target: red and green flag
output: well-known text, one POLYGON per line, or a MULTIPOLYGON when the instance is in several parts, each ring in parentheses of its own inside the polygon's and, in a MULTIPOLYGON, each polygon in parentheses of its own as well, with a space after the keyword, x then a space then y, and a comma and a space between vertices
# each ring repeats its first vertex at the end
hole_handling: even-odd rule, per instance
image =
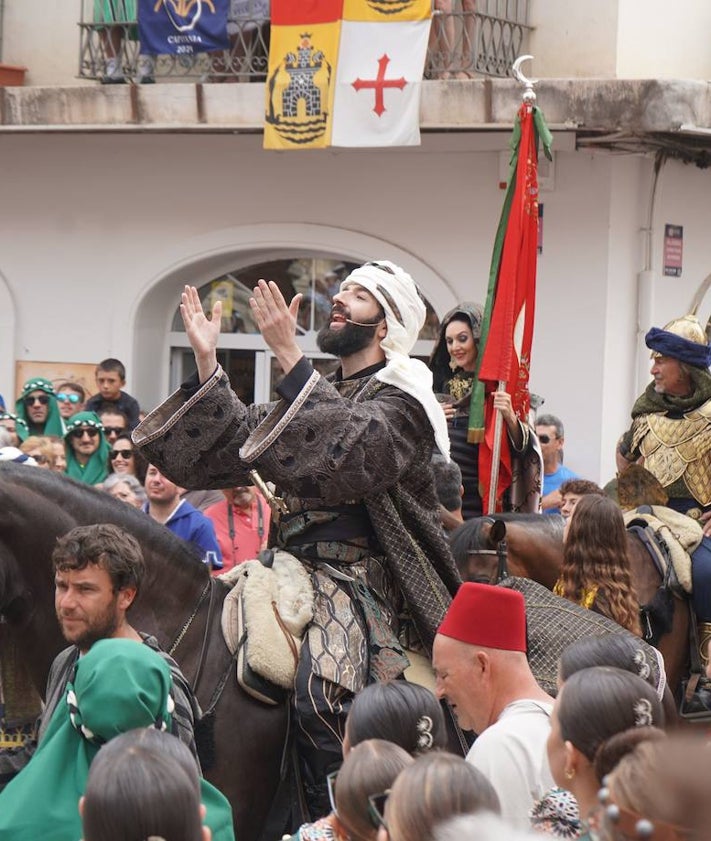
POLYGON ((490 395, 503 383, 511 397, 514 411, 521 420, 526 421, 530 405, 529 381, 534 318, 539 215, 538 204, 538 141, 542 142, 545 154, 550 159, 552 138, 541 111, 525 101, 518 112, 511 142, 510 169, 505 199, 493 249, 486 304, 483 318, 477 374, 471 400, 468 437, 470 442, 479 443, 479 479, 484 511, 500 510, 502 495, 511 483, 511 456, 507 435, 501 435, 499 475, 495 506, 489 505, 489 487, 495 447, 495 412, 490 395))

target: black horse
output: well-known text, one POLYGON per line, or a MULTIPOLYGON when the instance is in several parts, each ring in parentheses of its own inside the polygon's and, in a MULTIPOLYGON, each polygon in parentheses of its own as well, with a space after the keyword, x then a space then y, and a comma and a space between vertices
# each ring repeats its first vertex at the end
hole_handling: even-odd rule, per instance
POLYGON ((285 706, 267 706, 252 699, 237 685, 234 663, 221 634, 220 618, 227 587, 211 577, 193 550, 149 517, 102 492, 46 470, 3 462, 0 466, 0 611, 10 635, 21 648, 34 686, 43 695, 52 659, 65 645, 56 619, 51 554, 57 539, 77 525, 112 523, 132 533, 142 547, 146 563, 146 575, 138 597, 128 616, 133 627, 155 635, 163 647, 173 654, 193 687, 204 711, 214 724, 215 762, 205 775, 227 796, 233 806, 236 837, 243 841, 254 841, 259 837, 278 785, 281 759, 286 732, 287 713, 285 706))

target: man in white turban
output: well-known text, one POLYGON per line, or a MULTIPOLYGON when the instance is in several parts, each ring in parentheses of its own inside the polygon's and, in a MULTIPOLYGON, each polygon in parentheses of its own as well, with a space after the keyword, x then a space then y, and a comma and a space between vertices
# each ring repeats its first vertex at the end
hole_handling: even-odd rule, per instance
POLYGON ((234 393, 215 356, 221 316, 219 301, 208 321, 195 288, 186 287, 180 309, 197 364, 197 374, 143 421, 134 433, 134 440, 171 480, 185 487, 216 488, 242 484, 250 468, 276 485, 289 509, 274 516, 270 543, 294 554, 310 573, 315 592, 314 617, 302 642, 294 687, 297 722, 296 735, 310 812, 317 818, 329 811, 325 777, 340 764, 345 719, 354 694, 371 681, 399 678, 408 665, 407 648, 419 648, 429 655, 437 628, 458 585, 458 575, 440 527, 430 459, 435 446, 447 457, 448 441, 444 417, 434 397, 429 368, 408 356, 425 321, 425 308, 412 277, 395 264, 383 261, 366 263, 345 278, 333 300, 329 324, 318 334, 319 348, 340 357, 340 369, 327 378, 315 371, 294 340, 300 294, 287 304, 275 282, 260 281, 250 302, 254 320, 285 374, 277 388, 280 399, 274 404, 245 406, 234 393))

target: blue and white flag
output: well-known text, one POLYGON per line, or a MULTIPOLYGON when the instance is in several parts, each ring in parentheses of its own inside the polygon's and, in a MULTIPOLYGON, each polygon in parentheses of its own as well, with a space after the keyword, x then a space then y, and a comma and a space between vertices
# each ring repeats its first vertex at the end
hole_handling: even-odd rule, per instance
POLYGON ((138 23, 141 54, 153 55, 162 54, 170 54, 190 56, 200 52, 228 49, 227 21, 229 0, 138 0, 138 23))

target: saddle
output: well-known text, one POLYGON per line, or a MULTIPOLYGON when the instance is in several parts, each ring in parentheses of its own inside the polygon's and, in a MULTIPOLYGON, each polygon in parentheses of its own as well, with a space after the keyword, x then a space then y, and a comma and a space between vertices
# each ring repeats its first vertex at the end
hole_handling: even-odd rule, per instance
POLYGON ((650 554, 661 576, 675 594, 682 596, 692 593, 691 555, 701 542, 703 535, 702 528, 695 520, 665 506, 652 506, 644 505, 623 513, 627 530, 634 532, 650 554))
POLYGON ((282 550, 267 550, 257 559, 244 562, 219 578, 232 588, 224 600, 222 619, 222 631, 228 648, 237 661, 237 679, 244 690, 254 698, 271 705, 280 704, 293 686, 303 634, 313 615, 314 594, 310 577, 300 562, 291 554, 282 550))

